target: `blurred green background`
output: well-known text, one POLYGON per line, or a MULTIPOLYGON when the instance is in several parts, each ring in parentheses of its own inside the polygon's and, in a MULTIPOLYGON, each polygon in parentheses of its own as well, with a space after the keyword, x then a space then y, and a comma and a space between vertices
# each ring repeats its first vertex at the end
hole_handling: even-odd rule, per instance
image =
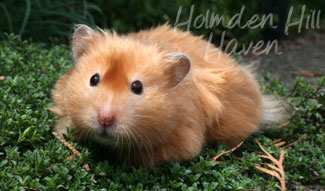
MULTIPOLYGON (((56 0, 1 0, 0 5, 0 38, 5 39, 5 33, 12 33, 20 35, 24 39, 30 39, 37 41, 49 42, 54 40, 65 43, 69 43, 69 38, 73 29, 73 24, 81 23, 98 27, 113 29, 120 33, 135 31, 152 27, 168 22, 172 25, 174 25, 179 8, 182 7, 182 11, 180 17, 180 21, 184 22, 189 18, 192 4, 194 5, 193 18, 201 14, 205 15, 209 11, 220 15, 224 15, 227 21, 245 6, 245 10, 242 19, 244 24, 252 15, 261 13, 261 4, 267 2, 274 2, 269 8, 276 11, 280 9, 282 5, 280 0, 252 0, 248 1, 230 0, 207 0, 203 1, 195 0, 175 0, 171 1, 159 0, 68 0, 64 1, 56 0)), ((220 25, 209 28, 201 27, 197 29, 192 26, 190 30, 196 34, 203 35, 207 38, 211 32, 214 37, 213 42, 217 42, 222 32, 226 30, 226 39, 236 38, 241 44, 259 40, 263 38, 263 31, 259 28, 252 30, 247 28, 243 29, 236 27, 232 29, 226 29, 220 25)), ((291 0, 289 5, 294 7, 294 20, 298 20, 300 16, 301 7, 306 4, 306 14, 310 13, 310 9, 316 9, 325 10, 325 1, 291 0)), ((279 17, 275 14, 275 20, 279 20, 279 17)), ((298 32, 293 28, 293 32, 298 32)), ((324 13, 322 17, 324 20, 324 13)))

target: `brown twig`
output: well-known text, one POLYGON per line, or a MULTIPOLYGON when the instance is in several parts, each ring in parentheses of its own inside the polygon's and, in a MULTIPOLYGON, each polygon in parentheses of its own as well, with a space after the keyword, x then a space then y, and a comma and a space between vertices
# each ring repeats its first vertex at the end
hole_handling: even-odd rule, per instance
POLYGON ((288 121, 284 123, 279 125, 277 128, 282 128, 290 124, 291 121, 288 121))
POLYGON ((286 144, 286 143, 287 142, 284 141, 274 144, 275 146, 280 147, 286 144))
POLYGON ((234 151, 240 147, 243 143, 243 141, 238 144, 238 145, 231 149, 219 154, 209 161, 215 161, 222 156, 228 153, 230 153, 234 151))
MULTIPOLYGON (((53 135, 61 142, 73 152, 73 153, 74 154, 66 159, 71 160, 73 157, 75 155, 79 157, 81 160, 82 156, 81 153, 78 151, 69 143, 62 137, 57 133, 56 132, 52 132, 53 135)), ((86 164, 84 164, 84 167, 89 174, 91 173, 91 171, 89 166, 86 162, 86 164)), ((91 181, 96 184, 98 182, 94 179, 91 181)))
POLYGON ((76 155, 80 158, 82 158, 82 156, 80 152, 78 151, 69 143, 62 137, 57 133, 56 132, 52 132, 53 135, 61 142, 72 151, 74 155, 76 155))
POLYGON ((281 139, 283 138, 278 138, 280 139, 277 139, 267 144, 267 146, 273 145, 283 140, 281 139))
POLYGON ((270 153, 265 150, 258 140, 256 140, 256 141, 260 148, 266 155, 260 155, 259 157, 268 159, 272 161, 276 166, 269 164, 261 163, 272 169, 272 170, 258 166, 255 166, 255 168, 257 168, 259 170, 275 177, 280 181, 281 185, 281 187, 278 187, 283 191, 287 190, 286 189, 285 178, 285 172, 283 166, 284 155, 285 153, 283 149, 282 151, 281 149, 279 161, 270 154, 270 153))
POLYGON ((297 140, 287 145, 282 147, 283 148, 287 148, 297 143, 303 139, 306 135, 305 133, 303 136, 302 136, 297 140))
POLYGON ((74 156, 75 156, 73 153, 72 155, 66 158, 66 160, 76 160, 74 156))

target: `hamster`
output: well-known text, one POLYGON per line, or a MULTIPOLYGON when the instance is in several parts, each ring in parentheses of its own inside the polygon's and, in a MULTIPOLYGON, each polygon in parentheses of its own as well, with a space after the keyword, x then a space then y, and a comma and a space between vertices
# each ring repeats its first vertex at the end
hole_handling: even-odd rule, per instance
POLYGON ((49 109, 57 115, 55 131, 61 134, 67 133, 67 128, 71 126, 76 129, 77 133, 76 139, 95 141, 107 148, 113 149, 120 155, 122 159, 136 165, 147 166, 153 166, 172 161, 181 161, 193 158, 199 154, 204 145, 216 141, 233 146, 259 130, 263 122, 271 123, 283 121, 283 108, 280 101, 261 94, 259 86, 250 70, 237 64, 235 60, 202 38, 166 25, 159 26, 155 28, 125 35, 121 35, 101 29, 95 30, 85 25, 76 25, 75 31, 73 35, 72 49, 76 64, 64 75, 58 80, 53 91, 54 106, 49 109))

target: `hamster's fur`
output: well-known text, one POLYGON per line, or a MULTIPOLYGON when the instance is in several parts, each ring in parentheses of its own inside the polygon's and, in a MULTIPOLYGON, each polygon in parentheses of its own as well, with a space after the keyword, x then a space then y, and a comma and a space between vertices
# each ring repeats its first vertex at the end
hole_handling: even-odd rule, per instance
POLYGON ((80 133, 75 138, 95 141, 114 149, 124 159, 136 165, 152 166, 170 161, 181 161, 192 158, 198 155, 204 145, 217 140, 230 146, 236 145, 253 133, 259 130, 261 123, 273 123, 282 121, 284 112, 281 102, 269 96, 263 96, 255 79, 250 69, 240 66, 232 58, 204 40, 200 37, 163 25, 152 29, 126 35, 119 35, 114 32, 100 30, 94 30, 84 25, 77 25, 73 37, 72 47, 76 63, 68 72, 59 79, 53 91, 54 106, 49 108, 58 116, 55 127, 55 131, 62 134, 67 132, 67 127, 72 126, 80 133), (113 117, 108 126, 100 122, 100 113, 110 113, 113 117), (136 94, 131 90, 132 82, 139 80, 143 87, 141 94, 136 94), (100 79, 96 86, 91 85, 90 80, 97 73, 100 79), (207 46, 211 47, 207 53, 207 46))

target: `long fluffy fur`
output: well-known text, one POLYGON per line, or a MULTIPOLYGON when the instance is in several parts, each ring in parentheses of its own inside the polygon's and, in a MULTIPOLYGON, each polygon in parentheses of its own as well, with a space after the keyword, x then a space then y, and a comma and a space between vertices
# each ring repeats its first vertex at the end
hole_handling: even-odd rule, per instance
MULTIPOLYGON (((271 127, 275 124, 279 124, 285 122, 288 118, 288 108, 287 104, 284 99, 280 97, 275 95, 271 95, 263 94, 262 97, 262 104, 263 116, 261 124, 262 124, 261 127, 271 127)), ((243 70, 250 74, 255 78, 256 78, 258 74, 257 72, 258 64, 256 63, 251 63, 249 64, 245 64, 241 65, 243 70)))
POLYGON ((262 123, 268 125, 270 125, 282 123, 286 121, 288 117, 286 108, 286 103, 282 98, 272 95, 264 95, 262 96, 263 108, 263 119, 262 123))
POLYGON ((189 159, 199 154, 204 144, 218 140, 230 146, 237 144, 259 129, 262 122, 270 123, 281 121, 283 112, 281 103, 270 97, 262 95, 251 68, 238 65, 233 59, 200 37, 164 25, 153 29, 121 36, 105 31, 94 31, 88 27, 79 28, 75 34, 73 47, 77 62, 75 66, 57 82, 53 95, 55 105, 51 110, 58 115, 55 131, 65 134, 67 126, 73 126, 82 133, 79 138, 84 139, 89 138, 108 146, 114 146, 122 158, 138 165, 152 166, 169 161, 180 161, 189 159), (99 136, 96 132, 99 128, 97 124, 98 109, 108 106, 116 110, 118 122, 112 138, 108 139, 99 136), (181 52, 189 57, 191 61, 191 68, 189 72, 179 84, 174 88, 175 80, 174 65, 165 60, 168 55, 181 52), (141 80, 144 85, 144 96, 134 96, 129 92, 130 84, 135 79, 141 80), (101 75, 101 81, 96 88, 89 87, 89 78, 96 72, 101 75))

